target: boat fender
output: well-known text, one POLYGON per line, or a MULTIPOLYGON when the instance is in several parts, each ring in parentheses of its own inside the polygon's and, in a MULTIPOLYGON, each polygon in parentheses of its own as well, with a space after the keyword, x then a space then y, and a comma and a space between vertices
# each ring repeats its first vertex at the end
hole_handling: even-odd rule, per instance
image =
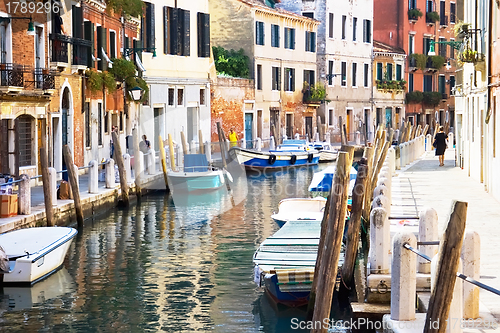
POLYGON ((313 154, 308 154, 307 161, 309 163, 311 163, 313 160, 313 154))
POLYGON ((292 155, 290 159, 290 164, 293 165, 296 163, 297 157, 296 155, 292 155))
POLYGON ((271 154, 269 157, 268 162, 271 166, 272 165, 276 162, 276 156, 271 154))

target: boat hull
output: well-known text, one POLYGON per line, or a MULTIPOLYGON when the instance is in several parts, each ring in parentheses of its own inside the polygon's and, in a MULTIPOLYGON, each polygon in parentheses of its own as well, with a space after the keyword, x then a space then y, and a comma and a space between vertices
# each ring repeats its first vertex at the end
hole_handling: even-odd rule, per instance
POLYGON ((317 197, 313 198, 290 198, 281 200, 278 206, 278 213, 270 216, 281 227, 285 223, 289 221, 321 221, 323 217, 326 203, 326 199, 322 197, 317 197))
POLYGON ((322 163, 332 162, 337 160, 338 152, 334 151, 322 150, 320 153, 319 162, 322 163))
POLYGON ((0 244, 10 259, 9 261, 11 272, 3 274, 3 283, 24 284, 33 284, 43 279, 51 274, 61 268, 65 257, 73 239, 77 233, 76 229, 65 227, 41 227, 35 228, 21 229, 0 235, 0 244))
POLYGON ((197 172, 171 172, 167 173, 169 188, 173 190, 173 191, 186 192, 205 191, 209 191, 218 189, 224 185, 224 176, 221 170, 215 170, 217 171, 197 172))
POLYGON ((294 167, 317 165, 319 161, 319 153, 315 152, 292 152, 288 151, 280 152, 262 152, 254 151, 237 147, 234 147, 229 151, 233 158, 237 160, 239 164, 244 165, 246 169, 280 169, 294 167))
POLYGON ((308 304, 310 293, 310 286, 303 291, 287 291, 285 292, 281 291, 278 285, 278 279, 276 274, 267 274, 264 278, 264 285, 266 293, 270 296, 272 300, 278 304, 282 304, 289 307, 298 307, 303 306, 308 304))

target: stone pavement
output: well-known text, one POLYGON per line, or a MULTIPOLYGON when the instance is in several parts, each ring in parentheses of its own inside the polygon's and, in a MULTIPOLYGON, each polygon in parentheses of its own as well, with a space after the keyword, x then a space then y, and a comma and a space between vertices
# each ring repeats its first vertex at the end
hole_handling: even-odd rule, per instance
MULTIPOLYGON (((438 212, 440 233, 444 230, 450 212, 452 201, 456 200, 468 202, 467 219, 467 229, 479 232, 481 245, 480 282, 500 290, 500 203, 491 195, 484 190, 484 185, 468 177, 465 171, 454 165, 455 149, 447 149, 445 156, 445 166, 439 167, 438 157, 434 156, 434 151, 425 153, 422 157, 412 164, 396 172, 395 176, 400 178, 399 182, 406 183, 408 179, 415 198, 415 204, 419 210, 423 207, 432 207, 438 212)), ((486 290, 480 290, 480 301, 500 324, 500 297, 486 290)), ((415 206, 408 208, 410 212, 415 210, 415 206)), ((393 177, 393 189, 395 179, 393 177)))

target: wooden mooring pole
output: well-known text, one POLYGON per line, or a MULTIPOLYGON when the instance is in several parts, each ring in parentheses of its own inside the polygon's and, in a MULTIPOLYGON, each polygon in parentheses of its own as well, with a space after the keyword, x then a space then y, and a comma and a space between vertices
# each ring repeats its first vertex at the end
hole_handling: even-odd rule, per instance
POLYGON ((73 196, 75 209, 78 228, 82 228, 84 219, 83 215, 83 211, 80 198, 79 186, 76 175, 76 171, 74 165, 73 160, 70 149, 67 145, 63 145, 63 157, 66 163, 67 167, 68 179, 70 183, 73 196))
POLYGON ((181 131, 180 133, 181 135, 181 140, 183 151, 183 156, 187 155, 188 153, 187 144, 184 132, 181 131))
POLYGON ((143 158, 139 156, 140 149, 140 145, 139 142, 140 142, 138 129, 134 128, 132 131, 133 139, 134 164, 134 172, 135 192, 136 196, 140 201, 141 194, 142 196, 141 183, 141 174, 144 170, 140 170, 140 165, 141 167, 143 161, 140 161, 139 158, 143 158))
MULTIPOLYGON (((326 227, 324 246, 321 256, 316 259, 319 261, 319 268, 315 273, 314 279, 317 280, 315 295, 315 301, 313 317, 313 322, 319 321, 323 322, 327 318, 329 318, 333 293, 337 275, 338 262, 340 255, 347 205, 348 191, 350 172, 352 165, 352 160, 348 153, 340 151, 338 157, 336 170, 330 193, 331 199, 328 216, 328 221, 326 227)), ((322 332, 327 332, 327 327, 323 327, 319 328, 316 327, 310 331, 313 333, 322 332)))
MULTIPOLYGON (((114 156, 119 170, 120 184, 122 200, 122 204, 126 207, 130 206, 129 205, 129 193, 123 157, 118 135, 114 130, 112 133, 112 137, 115 149, 115 153, 114 156)), ((154 157, 153 160, 154 162, 154 157)))
POLYGON ((161 163, 164 177, 165 187, 166 185, 166 190, 169 191, 169 187, 168 182, 167 173, 166 154, 165 156, 164 144, 161 135, 159 135, 159 144, 161 163))
POLYGON ((440 247, 438 255, 437 270, 435 282, 430 297, 428 310, 426 316, 424 329, 423 333, 443 333, 446 331, 447 321, 453 296, 453 291, 456 280, 456 274, 459 268, 460 258, 466 223, 467 207, 467 202, 453 201, 451 211, 446 229, 440 247))
POLYGON ((40 160, 42 177, 44 198, 45 208, 45 213, 47 222, 47 226, 54 226, 54 216, 53 209, 52 196, 50 190, 50 184, 48 167, 48 161, 45 146, 40 148, 40 160))
POLYGON ((217 127, 219 142, 221 153, 222 160, 222 164, 223 168, 226 168, 227 167, 226 158, 226 150, 225 139, 220 122, 217 122, 217 127))
POLYGON ((205 154, 205 149, 203 140, 202 131, 203 130, 199 130, 199 141, 198 139, 199 143, 199 153, 201 154, 205 154))
POLYGON ((173 141, 171 134, 168 134, 169 155, 170 165, 170 167, 172 171, 176 171, 175 160, 174 148, 173 141))

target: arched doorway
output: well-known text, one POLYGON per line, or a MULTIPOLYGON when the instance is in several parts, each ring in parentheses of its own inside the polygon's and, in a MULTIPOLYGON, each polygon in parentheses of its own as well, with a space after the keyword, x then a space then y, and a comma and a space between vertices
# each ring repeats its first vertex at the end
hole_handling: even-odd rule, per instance
MULTIPOLYGON (((70 92, 67 86, 63 92, 61 104, 61 119, 62 141, 62 146, 68 145, 70 134, 70 128, 68 120, 69 116, 70 106, 70 92)), ((67 165, 63 157, 62 160, 62 170, 67 170, 67 165)), ((67 181, 68 177, 67 172, 62 174, 63 179, 67 181)))

